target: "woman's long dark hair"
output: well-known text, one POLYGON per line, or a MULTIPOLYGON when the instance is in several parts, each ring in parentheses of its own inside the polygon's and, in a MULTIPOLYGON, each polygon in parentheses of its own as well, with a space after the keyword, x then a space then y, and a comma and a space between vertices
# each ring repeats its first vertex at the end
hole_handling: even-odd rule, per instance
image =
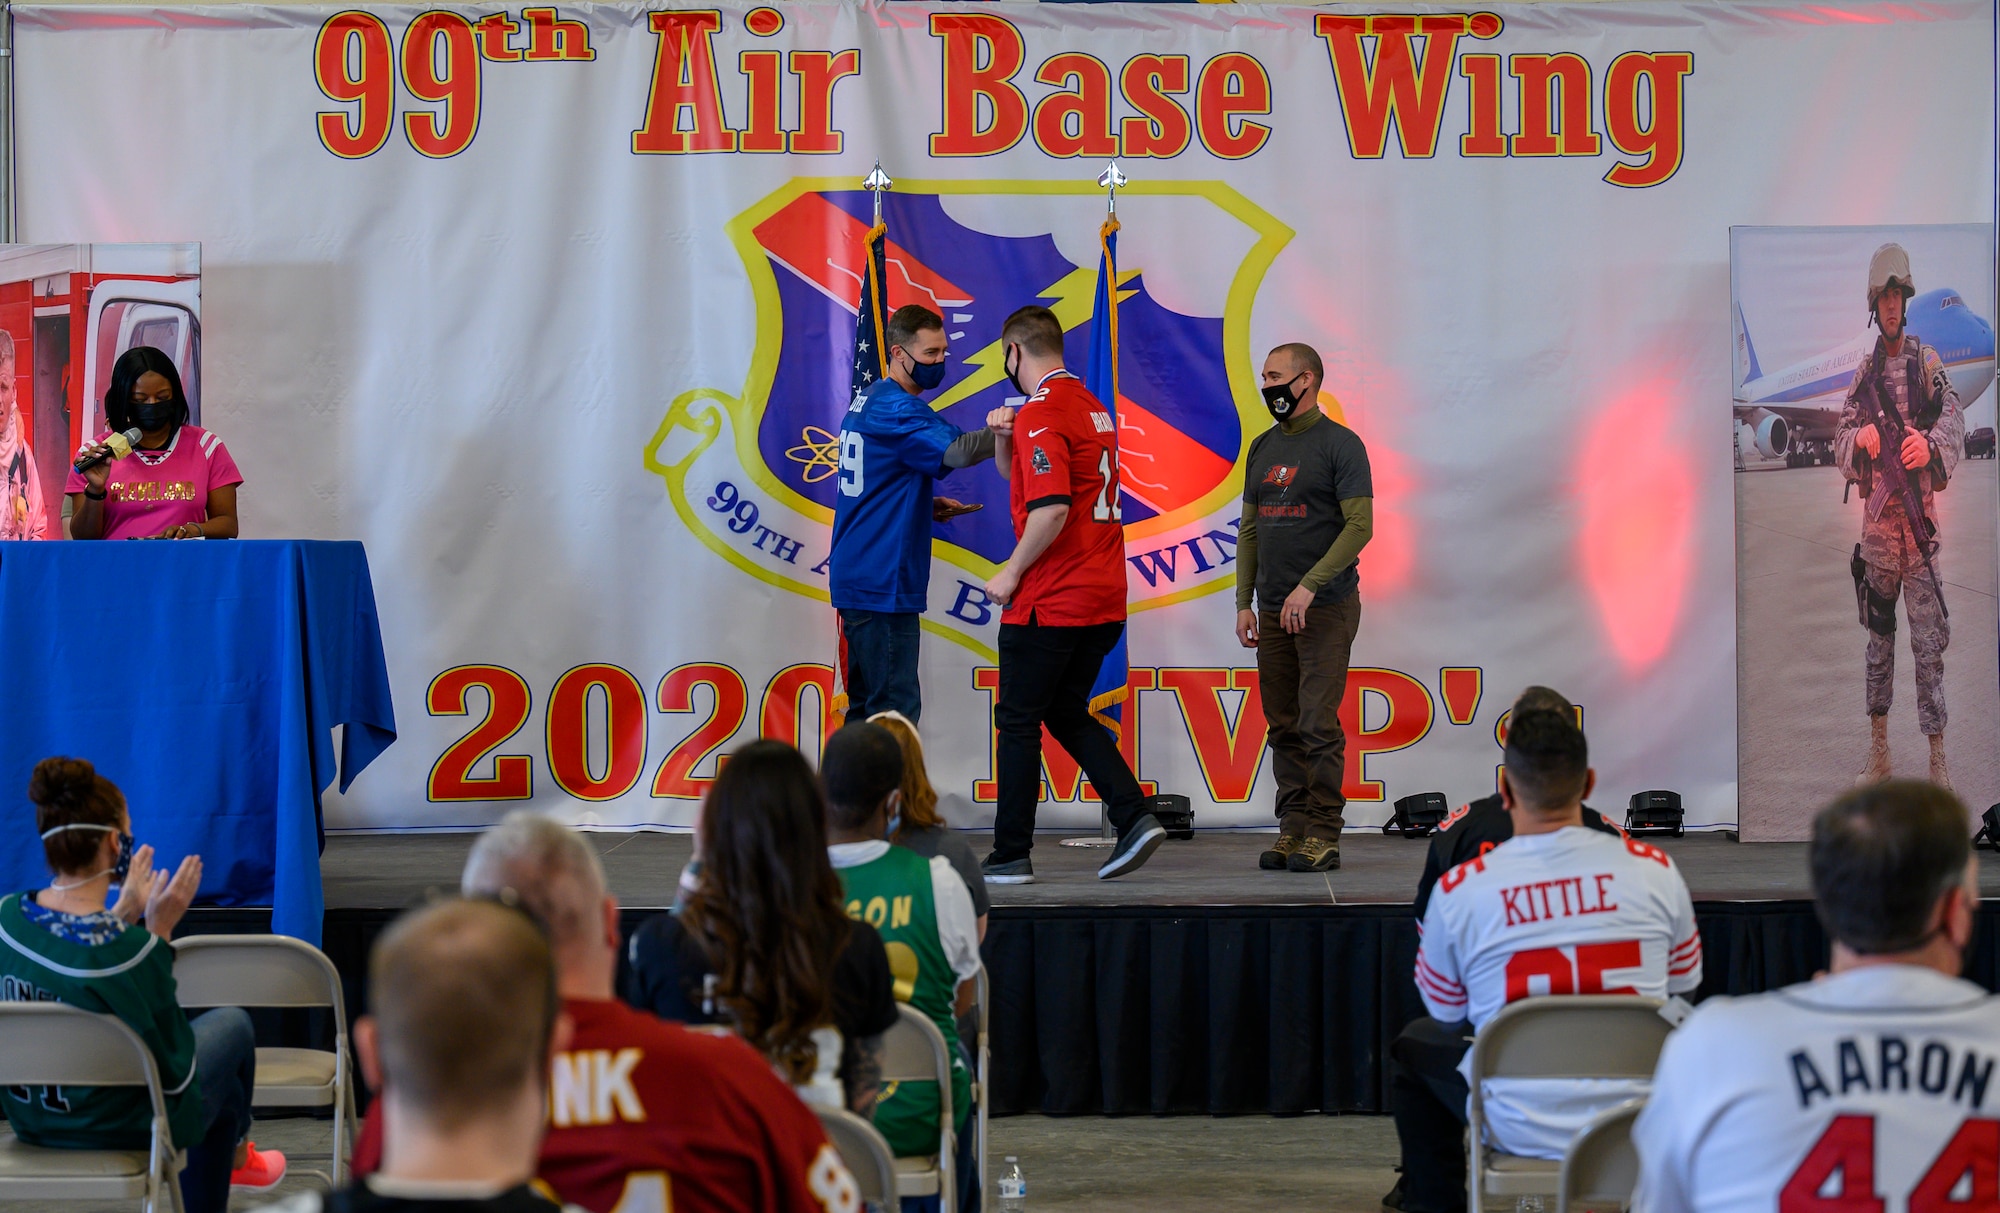
POLYGON ((679 917, 689 935, 702 946, 717 977, 717 996, 738 1034, 787 1072, 795 1084, 811 1079, 817 1056, 809 1033, 833 1022, 833 967, 851 928, 842 906, 842 886, 828 859, 823 796, 818 779, 796 748, 761 739, 739 749, 723 765, 708 794, 704 811, 701 885, 689 898, 679 917))
POLYGON ((157 372, 167 380, 173 392, 177 412, 170 428, 170 434, 188 423, 190 415, 188 401, 177 368, 165 352, 151 346, 135 346, 125 352, 114 363, 103 402, 107 428, 117 433, 133 427, 130 411, 133 393, 138 380, 148 372, 157 372))

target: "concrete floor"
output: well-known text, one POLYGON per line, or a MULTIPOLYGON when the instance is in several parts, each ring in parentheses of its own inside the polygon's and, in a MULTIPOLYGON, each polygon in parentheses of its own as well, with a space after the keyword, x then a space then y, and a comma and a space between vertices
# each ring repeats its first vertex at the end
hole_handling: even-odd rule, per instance
MULTIPOLYGON (((1019 1117, 995 1119, 990 1134, 991 1174, 996 1176, 1006 1154, 1017 1155, 1028 1185, 1032 1213, 1152 1213, 1177 1209, 1198 1213, 1269 1213, 1272 1209, 1373 1213, 1395 1180, 1396 1141, 1392 1121, 1381 1116, 1198 1119, 1019 1117)), ((252 1133, 259 1146, 293 1152, 326 1150, 331 1122, 301 1118, 259 1120, 252 1133)), ((38 1213, 130 1213, 134 1205, 109 1202, 24 1202, 4 1207, 38 1213)), ((232 1207, 245 1211, 298 1192, 321 1190, 321 1185, 297 1173, 296 1166, 274 1193, 233 1197, 232 1207)))
MULTIPOLYGON (((1849 562, 1862 525, 1859 494, 1841 504, 1842 474, 1835 468, 1787 469, 1773 465, 1735 476, 1738 526, 1738 663, 1739 817, 1745 842, 1806 838, 1812 812, 1850 785, 1865 761, 1868 734, 1863 681, 1864 630, 1858 622, 1849 562)), ((1995 524, 2000 462, 1967 459, 1948 490, 1938 496, 1942 545, 1940 564, 1953 638, 1945 657, 1948 755, 1955 787, 1975 813, 2000 799, 2000 619, 1996 617, 1995 524)), ((1907 618, 1899 607, 1894 702, 1889 718, 1892 754, 1898 775, 1927 777, 1928 744, 1918 731, 1907 618)))

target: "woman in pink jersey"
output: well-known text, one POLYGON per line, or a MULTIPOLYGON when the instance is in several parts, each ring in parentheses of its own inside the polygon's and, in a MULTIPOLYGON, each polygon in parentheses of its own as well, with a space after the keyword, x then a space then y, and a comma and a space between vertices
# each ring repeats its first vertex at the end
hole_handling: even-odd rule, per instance
POLYGON ((71 472, 66 488, 72 506, 71 537, 77 539, 169 538, 173 539, 237 537, 236 487, 244 480, 219 436, 187 423, 190 410, 173 360, 157 348, 141 346, 129 350, 115 362, 104 401, 107 430, 78 451, 77 461, 102 449, 103 437, 137 427, 143 435, 127 459, 103 462, 83 473, 71 472))

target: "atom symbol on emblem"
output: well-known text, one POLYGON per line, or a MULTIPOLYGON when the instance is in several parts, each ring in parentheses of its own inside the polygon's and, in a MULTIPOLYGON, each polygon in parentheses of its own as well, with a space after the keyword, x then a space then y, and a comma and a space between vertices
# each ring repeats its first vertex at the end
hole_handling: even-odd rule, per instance
POLYGON ((785 452, 788 459, 803 465, 802 477, 807 484, 815 483, 837 474, 839 441, 837 436, 820 427, 809 425, 802 429, 802 445, 792 447, 785 452))

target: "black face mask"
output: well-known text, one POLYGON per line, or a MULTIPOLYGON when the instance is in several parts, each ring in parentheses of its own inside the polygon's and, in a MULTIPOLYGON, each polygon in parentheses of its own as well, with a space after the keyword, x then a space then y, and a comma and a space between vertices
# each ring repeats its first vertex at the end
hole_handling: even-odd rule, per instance
POLYGON ((151 432, 166 428, 174 423, 179 414, 179 402, 171 399, 165 401, 129 404, 128 410, 134 424, 144 431, 151 432))
MULTIPOLYGON (((1019 362, 1017 358, 1012 365, 1008 365, 1003 354, 1003 369, 1009 382, 1018 394, 1024 396, 1028 395, 1028 391, 1019 379, 1019 362)), ((1013 348, 1018 350, 1018 346, 1013 348)))
POLYGON ((1261 389, 1267 408, 1276 420, 1281 422, 1293 415, 1301 402, 1293 391, 1293 386, 1301 376, 1296 375, 1286 383, 1266 386, 1261 389))

